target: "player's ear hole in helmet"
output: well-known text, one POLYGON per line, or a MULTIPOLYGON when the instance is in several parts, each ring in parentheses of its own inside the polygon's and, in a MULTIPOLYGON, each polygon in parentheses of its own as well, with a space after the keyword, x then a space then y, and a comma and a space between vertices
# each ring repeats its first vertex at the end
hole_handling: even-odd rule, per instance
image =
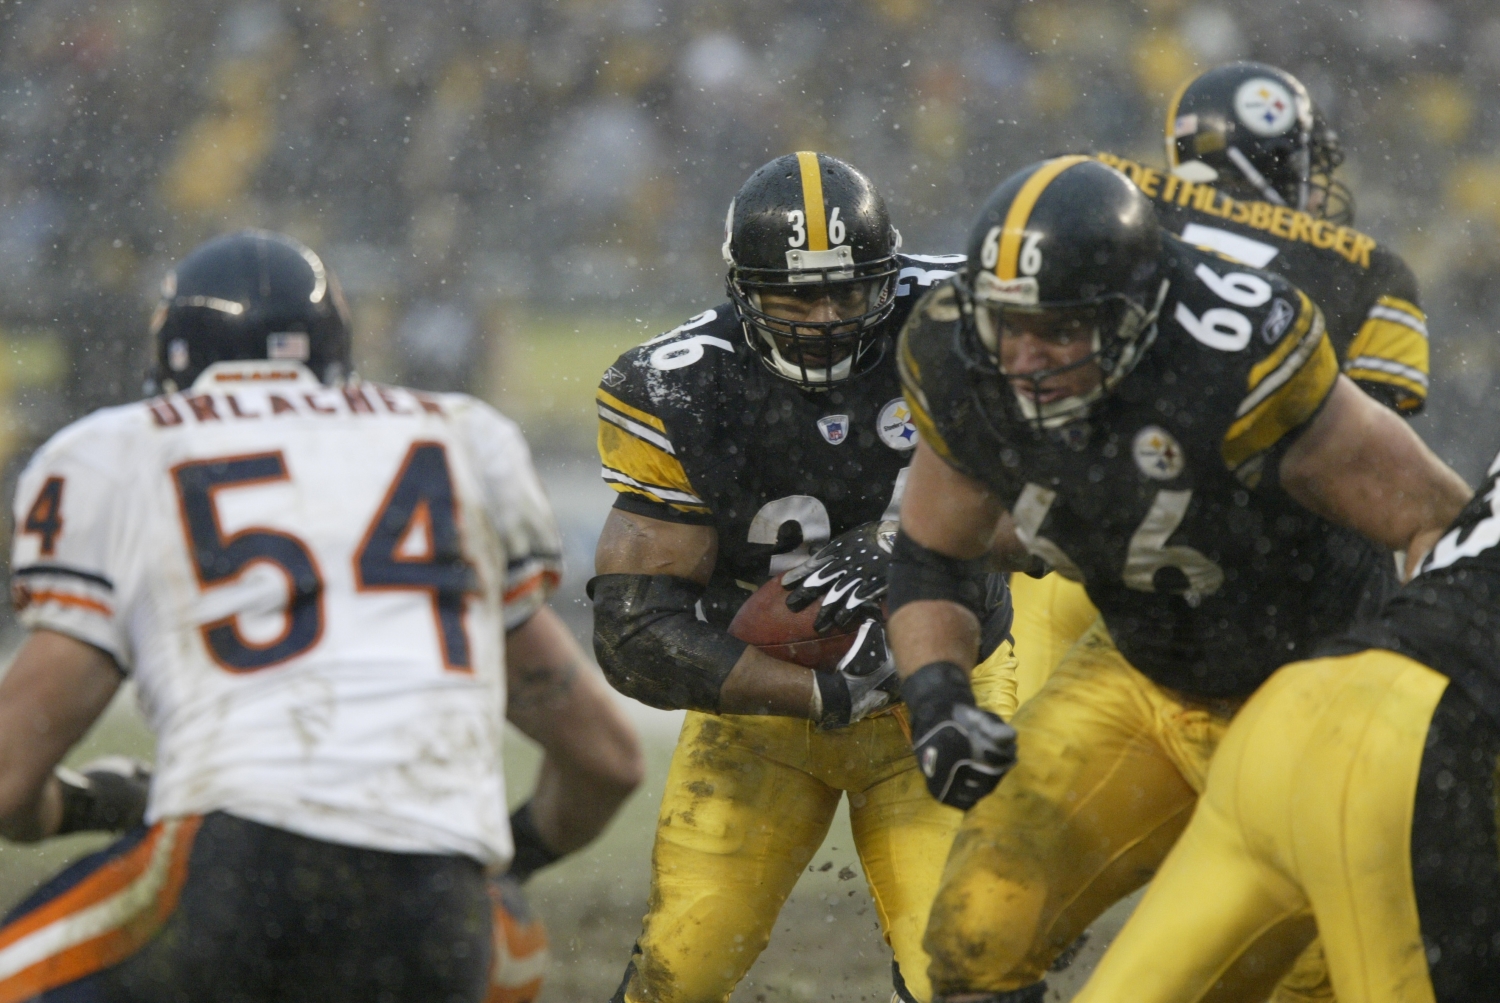
POLYGON ((894 311, 900 235, 890 223, 885 203, 868 178, 849 165, 824 153, 800 152, 775 159, 752 174, 730 204, 722 253, 729 268, 726 285, 750 346, 773 373, 809 388, 824 388, 870 371, 882 358, 889 336, 880 326, 894 311))
POLYGON ((1351 192, 1332 176, 1346 158, 1339 139, 1298 78, 1272 65, 1254 62, 1235 62, 1212 69, 1186 82, 1168 105, 1166 124, 1166 153, 1172 172, 1189 181, 1215 184, 1234 196, 1284 205, 1339 224, 1353 224, 1354 204, 1351 192))
POLYGON ((1031 165, 1004 181, 985 203, 968 237, 968 261, 955 281, 962 325, 960 339, 971 368, 983 377, 1003 379, 1014 393, 1003 396, 1039 429, 1058 428, 1087 415, 1092 406, 1130 373, 1155 337, 1157 316, 1169 284, 1158 272, 1163 239, 1152 202, 1117 170, 1083 157, 1061 157, 1031 165))
POLYGON ((148 393, 187 389, 210 364, 224 361, 265 359, 302 362, 324 383, 339 383, 350 374, 350 322, 339 284, 315 252, 288 236, 259 230, 246 230, 209 240, 184 257, 163 280, 159 300, 149 326, 154 363, 145 385, 148 393))

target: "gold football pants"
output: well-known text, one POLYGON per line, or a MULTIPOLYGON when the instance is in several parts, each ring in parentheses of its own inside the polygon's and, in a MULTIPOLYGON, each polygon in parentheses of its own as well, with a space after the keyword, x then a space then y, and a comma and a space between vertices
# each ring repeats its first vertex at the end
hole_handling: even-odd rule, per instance
MULTIPOLYGON (((1414 805, 1430 726, 1448 680, 1420 663, 1386 651, 1372 650, 1353 655, 1299 663, 1283 668, 1251 699, 1229 730, 1213 763, 1202 804, 1142 902, 1095 972, 1078 1003, 1187 1003, 1207 998, 1250 998, 1263 991, 1316 929, 1339 1003, 1431 1003, 1434 999, 1413 877, 1414 805)), ((1437 836, 1446 851, 1455 848, 1454 833, 1437 836)))
POLYGON ((966 813, 948 860, 925 938, 933 990, 940 994, 1007 991, 1028 986, 1042 979, 1049 965, 1101 912, 1148 880, 1188 822, 1215 746, 1227 726, 1232 707, 1191 704, 1176 699, 1129 665, 1097 619, 1033 698, 1021 705, 1013 722, 1018 734, 1018 763, 996 790, 966 813))
MULTIPOLYGON (((961 813, 933 800, 912 755, 903 707, 834 731, 818 731, 810 722, 782 717, 688 714, 670 768, 653 850, 650 906, 624 998, 632 1003, 714 1003, 725 1000, 768 942, 778 912, 825 837, 841 797, 848 795, 854 840, 882 930, 913 996, 930 999, 921 940, 928 912, 961 813)), ((991 659, 973 675, 979 705, 1009 718, 1015 708, 1014 659, 991 659)))
POLYGON ((1064 656, 1099 615, 1081 585, 1052 572, 1040 579, 1019 573, 1010 575, 1010 585, 1015 615, 1012 630, 1015 646, 1018 701, 1023 703, 1039 691, 1064 656))

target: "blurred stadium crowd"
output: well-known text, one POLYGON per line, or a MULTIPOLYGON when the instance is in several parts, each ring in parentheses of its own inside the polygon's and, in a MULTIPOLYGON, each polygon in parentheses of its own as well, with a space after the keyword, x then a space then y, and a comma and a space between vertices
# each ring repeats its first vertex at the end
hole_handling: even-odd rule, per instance
POLYGON ((1465 429, 1486 404, 1500 360, 1492 322, 1500 305, 1500 107, 1482 97, 1500 83, 1500 14, 1489 0, 1215 0, 944 0, 759 0, 743 3, 678 0, 302 0, 190 3, 183 0, 2 0, 0 21, 0 455, 16 456, 83 410, 138 395, 147 315, 166 266, 207 235, 247 224, 288 231, 323 252, 343 281, 356 313, 361 367, 368 375, 498 396, 486 355, 523 330, 530 308, 600 316, 666 315, 715 301, 723 279, 718 253, 725 205, 748 171, 781 152, 814 147, 850 159, 884 188, 909 250, 955 250, 974 207, 1001 177, 1044 154, 1098 147, 1160 163, 1162 113, 1171 90, 1199 67, 1244 56, 1278 63, 1303 78, 1344 138, 1362 227, 1395 244, 1420 274, 1435 340, 1434 414, 1420 427, 1472 478, 1492 436, 1470 447, 1465 429))

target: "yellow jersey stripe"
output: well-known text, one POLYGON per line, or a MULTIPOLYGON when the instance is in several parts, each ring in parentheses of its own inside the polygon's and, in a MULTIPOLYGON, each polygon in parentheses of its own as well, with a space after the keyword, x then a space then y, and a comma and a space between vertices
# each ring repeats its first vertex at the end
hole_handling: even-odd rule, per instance
POLYGON ((1268 450, 1289 433, 1309 420, 1331 391, 1339 375, 1338 364, 1331 344, 1325 335, 1320 337, 1304 363, 1272 392, 1235 422, 1226 433, 1221 446, 1221 454, 1228 468, 1236 471, 1268 450))
POLYGON ((1175 131, 1179 105, 1184 94, 1195 78, 1188 78, 1176 90, 1167 105, 1165 127, 1166 160, 1169 171, 1179 165, 1175 131))
POLYGON ((1344 368, 1345 373, 1352 379, 1392 385, 1404 389, 1411 395, 1419 399, 1425 399, 1429 382, 1425 373, 1388 360, 1374 357, 1360 357, 1349 361, 1344 368))
POLYGON ((660 488, 685 497, 681 500, 701 501, 679 459, 675 456, 609 422, 601 420, 598 430, 597 445, 601 462, 605 467, 621 473, 634 485, 660 488))
POLYGON ((620 400, 602 389, 596 391, 596 399, 602 404, 625 416, 636 420, 661 433, 666 433, 664 422, 652 415, 620 400))
POLYGON ((670 441, 663 435, 602 405, 597 408, 600 420, 619 426, 627 432, 651 444, 667 453, 675 455, 675 450, 670 441))
POLYGON ((1387 360, 1424 375, 1430 372, 1430 342, 1408 324, 1371 318, 1362 325, 1347 350, 1347 365, 1354 365, 1356 360, 1373 358, 1387 360))
POLYGON ((1391 296, 1380 296, 1367 317, 1389 320, 1396 323, 1404 323, 1420 333, 1424 338, 1428 336, 1425 313, 1420 308, 1406 300, 1391 296))
POLYGON ((1040 195, 1055 178, 1074 165, 1092 159, 1086 156, 1075 155, 1055 158, 1044 164, 1026 180, 1012 201, 1003 224, 995 273, 1001 279, 1013 279, 1017 277, 1017 267, 1026 225, 1040 195))
POLYGON ((1315 312, 1308 297, 1299 291, 1299 318, 1292 330, 1284 334, 1280 343, 1272 353, 1251 368, 1248 383, 1249 389, 1253 390, 1293 352, 1309 334, 1315 312))
POLYGON ((818 156, 815 152, 801 151, 796 154, 799 163, 806 216, 807 246, 808 251, 828 251, 827 222, 818 156))
POLYGON ((924 443, 946 461, 953 462, 953 456, 951 450, 939 432, 924 405, 921 391, 908 385, 903 388, 905 401, 911 413, 911 418, 918 431, 920 441, 924 443))

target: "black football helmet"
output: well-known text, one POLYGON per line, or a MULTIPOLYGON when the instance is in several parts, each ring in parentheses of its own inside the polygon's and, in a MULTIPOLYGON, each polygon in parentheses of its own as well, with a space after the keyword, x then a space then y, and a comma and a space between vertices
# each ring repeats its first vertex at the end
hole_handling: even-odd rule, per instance
POLYGON ((247 230, 209 240, 191 252, 163 279, 159 301, 150 323, 155 365, 147 383, 147 392, 168 392, 189 387, 208 366, 220 361, 268 359, 302 362, 324 383, 340 383, 350 372, 350 327, 347 308, 336 280, 313 251, 286 235, 256 230, 247 230))
POLYGON ((1169 105, 1166 122, 1166 155, 1173 172, 1189 181, 1214 183, 1239 196, 1289 206, 1338 223, 1352 223, 1354 208, 1351 192, 1331 176, 1345 158, 1337 134, 1326 121, 1298 79, 1277 67, 1255 62, 1236 62, 1212 69, 1187 82, 1169 105))
POLYGON ((890 335, 880 327, 893 311, 900 235, 891 224, 884 201, 867 178, 853 167, 827 154, 800 152, 771 160, 748 179, 730 204, 722 253, 728 267, 727 288, 749 343, 773 373, 808 388, 823 388, 869 371, 881 360, 890 335))
POLYGON ((1168 286, 1160 273, 1161 229, 1151 201, 1119 171, 1084 156, 1066 156, 1035 163, 1004 181, 986 201, 969 235, 966 264, 955 281, 963 327, 962 343, 972 368, 1008 380, 1021 415, 1041 429, 1057 428, 1086 415, 1094 403, 1114 388, 1135 366, 1156 335, 1156 319, 1168 286), (1002 331, 1042 330, 1090 339, 1091 352, 1070 365, 1024 374, 1004 372, 1000 351, 1002 331), (1043 381, 1091 363, 1099 366, 1101 384, 1087 393, 1041 403, 1043 381))

